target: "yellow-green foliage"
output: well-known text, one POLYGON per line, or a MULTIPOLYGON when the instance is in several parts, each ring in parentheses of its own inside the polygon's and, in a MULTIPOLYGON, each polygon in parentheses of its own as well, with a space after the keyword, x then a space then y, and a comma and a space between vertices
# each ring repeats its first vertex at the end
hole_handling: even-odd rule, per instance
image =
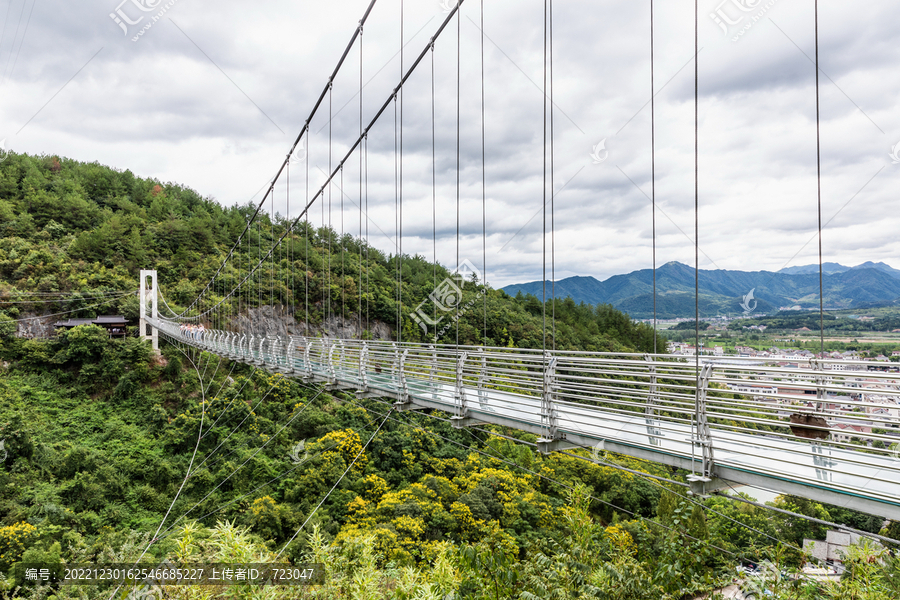
POLYGON ((343 461, 345 467, 350 464, 359 456, 352 471, 359 473, 363 472, 368 461, 367 457, 362 452, 363 446, 359 435, 350 428, 329 432, 318 441, 316 448, 334 447, 322 453, 322 457, 325 462, 332 464, 337 461, 343 461))
POLYGON ((34 540, 37 536, 37 528, 29 523, 25 522, 21 522, 5 527, 0 527, 0 564, 4 569, 10 566, 15 562, 19 560, 22 554, 34 540))

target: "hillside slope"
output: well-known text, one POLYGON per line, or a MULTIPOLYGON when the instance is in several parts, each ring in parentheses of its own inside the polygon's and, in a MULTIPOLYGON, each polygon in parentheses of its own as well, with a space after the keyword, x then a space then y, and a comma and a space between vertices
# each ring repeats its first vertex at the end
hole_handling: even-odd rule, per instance
MULTIPOLYGON (((137 177, 130 172, 59 158, 10 154, 0 165, 0 297, 0 320, 35 314, 68 313, 72 318, 114 312, 135 320, 137 316, 137 297, 127 295, 108 301, 97 296, 135 290, 140 268, 157 268, 161 292, 173 309, 179 312, 193 301, 216 271, 255 210, 255 205, 224 207, 186 187, 137 177), (64 295, 64 301, 46 300, 64 295)), ((487 289, 479 282, 464 283, 457 338, 456 310, 440 312, 429 296, 451 274, 443 265, 434 266, 421 257, 403 256, 401 285, 396 256, 386 254, 359 239, 302 223, 292 228, 284 244, 274 253, 275 260, 256 274, 250 285, 222 305, 220 312, 236 316, 262 304, 286 305, 297 320, 318 324, 328 317, 343 316, 352 321, 361 313, 364 329, 377 321, 387 324, 406 341, 432 341, 438 332, 440 342, 541 348, 545 340, 541 305, 532 298, 512 299, 500 290, 487 289), (419 306, 426 316, 439 318, 438 324, 423 330, 411 316, 419 306)), ((653 332, 607 306, 581 307, 570 302, 557 305, 557 348, 601 350, 653 350, 653 332)), ((258 261, 287 230, 290 224, 282 216, 262 214, 225 268, 207 301, 213 304, 258 261)))

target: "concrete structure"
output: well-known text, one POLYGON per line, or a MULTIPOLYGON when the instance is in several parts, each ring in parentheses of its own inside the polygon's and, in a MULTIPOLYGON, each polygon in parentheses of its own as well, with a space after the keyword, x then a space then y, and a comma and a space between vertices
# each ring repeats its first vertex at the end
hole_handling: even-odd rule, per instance
MULTIPOLYGON (((829 529, 826 533, 826 540, 816 540, 804 539, 803 544, 804 549, 817 559, 835 567, 839 573, 843 571, 843 564, 849 546, 858 544, 865 538, 859 534, 829 529)), ((871 543, 881 547, 877 542, 872 541, 871 543)))

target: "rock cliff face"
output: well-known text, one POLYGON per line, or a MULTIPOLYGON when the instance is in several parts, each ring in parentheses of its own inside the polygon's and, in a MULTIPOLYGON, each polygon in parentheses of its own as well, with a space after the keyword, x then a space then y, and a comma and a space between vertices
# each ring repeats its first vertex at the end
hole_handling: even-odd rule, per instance
POLYGON ((47 338, 55 335, 53 324, 60 317, 50 317, 31 314, 23 314, 16 318, 23 319, 17 322, 16 336, 24 338, 47 338))
MULTIPOLYGON (((358 338, 364 329, 354 316, 350 318, 343 318, 337 315, 328 318, 323 325, 309 324, 302 320, 296 320, 293 314, 279 306, 264 306, 249 310, 249 314, 243 314, 236 317, 231 320, 232 327, 255 336, 279 335, 321 336, 345 339, 358 338)), ((384 340, 391 340, 391 330, 387 324, 379 321, 370 321, 370 331, 373 339, 384 340)))

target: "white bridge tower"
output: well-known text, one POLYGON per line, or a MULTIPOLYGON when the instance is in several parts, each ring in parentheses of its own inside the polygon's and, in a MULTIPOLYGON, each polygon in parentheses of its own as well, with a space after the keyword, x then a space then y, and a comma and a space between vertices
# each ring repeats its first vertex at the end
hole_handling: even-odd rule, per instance
POLYGON ((140 282, 139 295, 140 309, 139 334, 142 339, 151 341, 152 347, 154 351, 158 351, 158 330, 147 322, 147 318, 158 319, 158 313, 157 270, 140 270, 140 282))

